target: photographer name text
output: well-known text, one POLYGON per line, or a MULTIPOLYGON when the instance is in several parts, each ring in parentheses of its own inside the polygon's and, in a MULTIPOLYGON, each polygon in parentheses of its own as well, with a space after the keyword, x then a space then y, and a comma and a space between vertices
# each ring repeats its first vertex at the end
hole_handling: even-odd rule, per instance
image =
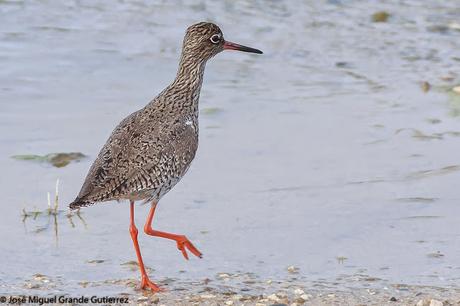
POLYGON ((103 304, 113 304, 111 303, 128 304, 129 302, 128 297, 94 296, 87 296, 73 297, 62 295, 60 296, 56 295, 54 296, 41 297, 39 296, 0 296, 0 303, 7 303, 11 305, 32 304, 42 305, 51 304, 61 303, 80 304, 88 304, 92 303, 103 304))

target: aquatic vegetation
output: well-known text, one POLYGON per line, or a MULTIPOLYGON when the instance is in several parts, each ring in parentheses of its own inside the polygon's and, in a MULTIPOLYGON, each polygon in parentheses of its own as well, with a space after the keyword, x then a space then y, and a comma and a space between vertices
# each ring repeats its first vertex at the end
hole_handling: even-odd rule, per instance
POLYGON ((336 259, 339 264, 344 264, 347 259, 348 261, 348 258, 344 256, 337 256, 336 259))
POLYGON ((44 155, 14 155, 10 157, 17 160, 33 161, 38 162, 45 162, 59 168, 67 166, 70 162, 74 161, 79 162, 87 156, 82 153, 78 152, 71 152, 69 153, 52 153, 44 155))
POLYGON ((47 193, 47 197, 48 201, 47 208, 42 210, 37 209, 33 210, 27 210, 23 207, 21 217, 25 227, 27 226, 27 222, 40 222, 46 219, 47 223, 43 225, 42 223, 36 226, 35 230, 32 232, 38 233, 43 232, 51 228, 53 229, 57 241, 58 237, 58 230, 59 224, 58 222, 61 217, 66 217, 71 227, 75 227, 75 224, 72 219, 76 216, 86 228, 87 224, 81 215, 80 210, 72 211, 63 210, 59 209, 59 179, 57 179, 55 187, 55 192, 53 202, 53 204, 51 200, 51 196, 50 192, 47 193))

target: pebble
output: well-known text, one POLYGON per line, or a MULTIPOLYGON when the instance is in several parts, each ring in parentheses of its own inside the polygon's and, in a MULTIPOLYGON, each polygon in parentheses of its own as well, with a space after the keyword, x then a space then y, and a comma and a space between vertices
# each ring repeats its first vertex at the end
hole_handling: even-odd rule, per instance
POLYGON ((226 301, 225 304, 226 305, 230 306, 234 304, 234 302, 230 300, 228 301, 226 301))
POLYGON ((230 275, 226 273, 219 273, 218 275, 218 279, 219 278, 223 279, 230 278, 230 275))
POLYGON ((287 296, 288 295, 284 292, 278 292, 276 295, 280 298, 286 298, 287 296))
POLYGON ((50 281, 49 280, 47 276, 40 274, 35 274, 34 276, 34 280, 44 282, 46 283, 50 281))
POLYGON ((280 299, 276 294, 272 294, 266 297, 268 298, 268 299, 272 301, 278 302, 280 299))
POLYGON ((421 83, 421 87, 423 92, 428 92, 431 88, 431 84, 429 82, 425 81, 421 83))
POLYGON ((375 22, 386 22, 390 16, 390 14, 388 12, 384 11, 380 11, 375 13, 372 15, 372 21, 375 22))
POLYGON ((31 283, 27 283, 25 286, 26 288, 31 289, 39 289, 40 287, 40 285, 31 283))
POLYGON ((296 304, 301 305, 305 303, 306 301, 306 300, 300 297, 298 299, 297 297, 294 301, 296 304))
POLYGON ((152 304, 157 304, 159 301, 159 297, 155 295, 156 296, 153 296, 150 300, 151 303, 149 304, 154 303, 152 304))
POLYGON ((443 302, 433 299, 422 299, 417 302, 416 306, 443 306, 443 302))
POLYGON ((235 299, 240 300, 244 297, 240 294, 237 294, 232 297, 235 299))
POLYGON ((289 266, 287 269, 288 272, 291 273, 297 273, 299 272, 299 268, 298 268, 294 266, 289 266))
POLYGON ((216 297, 215 295, 209 294, 204 294, 200 296, 201 298, 206 299, 212 299, 216 297))
POLYGON ((443 302, 436 300, 433 299, 431 300, 429 305, 432 306, 443 306, 443 302))
POLYGON ((460 23, 452 22, 448 24, 449 28, 455 30, 460 31, 460 23))
POLYGON ((440 77, 441 80, 450 82, 454 80, 455 78, 455 76, 451 75, 445 75, 440 77))
POLYGON ((306 301, 307 301, 312 298, 312 295, 308 294, 303 294, 299 297, 301 298, 306 301))
POLYGON ((455 86, 457 87, 453 87, 452 90, 456 93, 460 94, 460 86, 455 86))
POLYGON ((302 295, 306 293, 301 289, 298 288, 294 290, 294 293, 297 295, 302 295))

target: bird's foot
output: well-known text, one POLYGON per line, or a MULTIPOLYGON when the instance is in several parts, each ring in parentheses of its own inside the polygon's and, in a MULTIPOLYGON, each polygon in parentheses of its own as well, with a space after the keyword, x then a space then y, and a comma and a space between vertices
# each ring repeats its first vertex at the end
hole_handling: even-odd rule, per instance
POLYGON ((191 253, 200 258, 202 258, 202 253, 190 242, 186 236, 182 235, 181 235, 176 239, 178 249, 181 251, 185 259, 188 260, 189 258, 186 249, 188 249, 191 253))
POLYGON ((159 292, 164 291, 164 290, 154 283, 150 281, 147 275, 142 275, 141 280, 140 288, 143 289, 151 289, 154 293, 159 292))

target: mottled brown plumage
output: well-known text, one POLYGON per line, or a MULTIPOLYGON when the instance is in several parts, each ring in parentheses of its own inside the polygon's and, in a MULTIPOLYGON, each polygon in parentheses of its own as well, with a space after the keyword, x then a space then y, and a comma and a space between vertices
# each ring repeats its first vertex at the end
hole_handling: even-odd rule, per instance
POLYGON ((157 201, 175 185, 187 171, 195 155, 198 144, 198 103, 205 65, 208 59, 225 49, 236 49, 249 52, 261 53, 260 51, 231 43, 225 42, 221 31, 216 24, 202 22, 188 28, 183 43, 182 53, 176 79, 144 108, 128 116, 117 126, 91 167, 78 197, 69 206, 73 209, 99 202, 125 199, 133 201, 141 200, 148 201, 157 201))

